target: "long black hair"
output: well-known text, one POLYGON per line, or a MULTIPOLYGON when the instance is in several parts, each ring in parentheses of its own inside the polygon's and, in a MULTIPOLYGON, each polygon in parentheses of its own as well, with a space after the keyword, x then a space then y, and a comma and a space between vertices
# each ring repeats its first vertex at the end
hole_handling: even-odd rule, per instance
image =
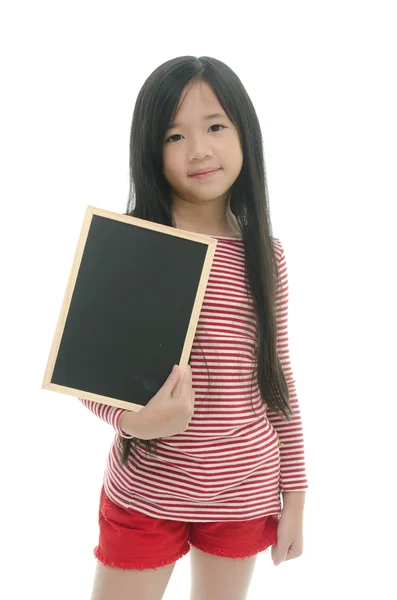
MULTIPOLYGON (((171 209, 171 189, 163 173, 163 145, 166 132, 175 115, 182 94, 186 87, 202 80, 210 85, 224 110, 238 131, 243 154, 243 164, 241 172, 229 191, 229 206, 239 225, 243 238, 245 252, 246 280, 252 295, 257 321, 257 335, 256 348, 257 364, 254 373, 257 377, 262 399, 267 406, 288 419, 294 414, 290 405, 288 387, 276 349, 276 338, 275 293, 278 274, 269 209, 268 194, 260 125, 253 105, 241 81, 231 68, 219 60, 209 57, 182 56, 167 61, 154 70, 144 83, 138 95, 134 109, 130 135, 130 188, 126 214, 135 217, 170 226, 175 226, 171 209)), ((127 462, 132 444, 142 446, 142 441, 150 453, 156 446, 157 440, 126 439, 119 436, 122 454, 121 461, 123 465, 127 462)))

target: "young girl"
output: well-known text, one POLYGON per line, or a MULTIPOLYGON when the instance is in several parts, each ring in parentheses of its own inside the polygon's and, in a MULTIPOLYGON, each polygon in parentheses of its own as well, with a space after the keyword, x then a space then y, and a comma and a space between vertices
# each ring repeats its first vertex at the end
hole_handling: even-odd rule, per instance
POLYGON ((274 564, 300 556, 303 549, 303 516, 306 479, 302 425, 289 357, 287 323, 288 287, 286 260, 280 240, 272 236, 261 132, 255 109, 239 78, 226 64, 213 58, 184 56, 165 62, 149 76, 138 95, 132 121, 130 144, 130 196, 126 214, 216 238, 218 242, 191 353, 190 366, 183 375, 177 365, 162 388, 139 413, 80 399, 92 412, 114 427, 116 435, 108 456, 99 505, 99 542, 94 551, 97 563, 92 600, 161 600, 177 560, 191 551, 191 600, 245 600, 257 555, 271 546, 274 564), (184 379, 179 397, 172 394, 180 377, 184 379))

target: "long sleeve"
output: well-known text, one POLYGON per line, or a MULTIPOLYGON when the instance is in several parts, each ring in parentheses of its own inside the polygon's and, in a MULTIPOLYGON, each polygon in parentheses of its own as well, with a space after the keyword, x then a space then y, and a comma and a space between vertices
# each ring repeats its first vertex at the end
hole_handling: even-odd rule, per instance
POLYGON ((284 250, 279 239, 275 239, 275 249, 279 267, 279 275, 276 290, 277 351, 285 375, 289 391, 290 404, 295 414, 289 421, 282 418, 274 411, 269 408, 267 414, 269 421, 278 434, 281 443, 280 450, 281 465, 280 470, 280 492, 299 491, 305 491, 308 487, 308 483, 305 468, 305 460, 303 431, 298 399, 290 361, 288 335, 288 276, 286 259, 284 250))
POLYGON ((88 400, 83 398, 79 398, 82 404, 90 410, 94 414, 102 420, 111 425, 120 436, 127 439, 132 439, 133 437, 123 432, 120 427, 120 420, 122 415, 127 411, 123 409, 88 400))

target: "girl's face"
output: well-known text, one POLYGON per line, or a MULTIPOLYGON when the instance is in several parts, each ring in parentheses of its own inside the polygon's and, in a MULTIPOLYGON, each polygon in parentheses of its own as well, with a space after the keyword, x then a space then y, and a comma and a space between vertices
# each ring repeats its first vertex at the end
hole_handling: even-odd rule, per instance
POLYGON ((185 96, 179 107, 174 121, 166 132, 163 147, 163 172, 175 195, 183 200, 197 204, 202 204, 215 199, 226 200, 228 191, 239 175, 243 162, 243 154, 237 129, 227 116, 212 89, 206 82, 196 82, 185 96), (191 173, 203 169, 218 169, 212 175, 201 178, 194 177, 191 173))

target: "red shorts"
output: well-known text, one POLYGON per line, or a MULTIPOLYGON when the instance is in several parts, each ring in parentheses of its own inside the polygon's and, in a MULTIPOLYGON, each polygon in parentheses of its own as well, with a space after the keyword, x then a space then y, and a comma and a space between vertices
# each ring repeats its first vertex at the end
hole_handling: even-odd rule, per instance
POLYGON ((135 510, 119 507, 108 498, 102 485, 99 513, 99 543, 94 550, 94 556, 105 565, 126 569, 141 569, 156 568, 173 563, 189 552, 191 546, 211 554, 231 558, 246 558, 265 550, 277 543, 277 528, 279 519, 278 514, 245 521, 215 522, 184 522, 150 517, 135 510))

